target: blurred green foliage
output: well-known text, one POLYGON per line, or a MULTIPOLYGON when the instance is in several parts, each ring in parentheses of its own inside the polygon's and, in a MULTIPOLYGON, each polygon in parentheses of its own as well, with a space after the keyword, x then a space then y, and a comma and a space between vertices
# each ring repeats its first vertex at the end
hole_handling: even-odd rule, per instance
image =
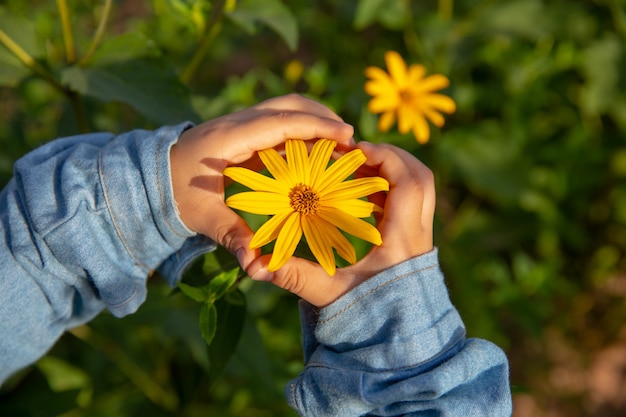
MULTIPOLYGON (((556 329, 584 353, 615 342, 626 316, 622 295, 607 294, 602 288, 626 272, 626 38, 626 11, 622 0, 443 0, 423 2, 405 0, 313 1, 192 0, 88 1, 5 0, 0 8, 0 184, 10 179, 13 162, 31 149, 53 138, 90 131, 121 132, 190 120, 196 122, 249 106, 263 99, 296 91, 324 102, 355 126, 357 140, 394 143, 415 154, 435 171, 438 193, 436 236, 451 295, 466 322, 469 335, 490 339, 501 345, 511 357, 513 390, 532 394, 539 404, 561 400, 535 383, 549 377, 549 346, 544 337, 547 329, 556 329), (458 109, 441 130, 434 129, 429 144, 419 147, 411 135, 376 132, 376 116, 367 113, 364 68, 371 65, 384 67, 383 56, 386 50, 397 50, 407 61, 425 64, 430 73, 443 73, 452 81, 445 93, 455 99, 458 109)), ((266 285, 240 279, 208 307, 156 280, 150 282, 149 299, 136 314, 120 320, 103 313, 95 321, 64 336, 44 359, 12 380, 0 394, 1 416, 293 416, 283 400, 282 387, 302 369, 296 297, 266 285), (217 323, 209 349, 197 324, 203 307, 205 322, 217 323)), ((185 277, 186 284, 200 288, 236 265, 231 256, 220 250, 199 261, 185 277)), ((562 398, 584 410, 585 398, 562 398)))

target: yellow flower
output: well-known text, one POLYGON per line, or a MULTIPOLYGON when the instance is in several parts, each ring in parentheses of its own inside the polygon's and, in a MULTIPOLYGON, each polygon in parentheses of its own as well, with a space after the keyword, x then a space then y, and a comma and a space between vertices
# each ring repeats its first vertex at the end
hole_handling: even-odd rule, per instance
POLYGON ((224 170, 225 175, 253 190, 232 195, 225 201, 229 207, 250 213, 273 216, 256 231, 250 244, 251 249, 260 248, 276 239, 274 250, 267 270, 275 271, 282 267, 293 254, 303 234, 314 256, 329 275, 334 275, 336 269, 333 247, 343 259, 352 264, 356 262, 356 253, 349 241, 338 229, 377 245, 382 243, 381 235, 375 227, 362 219, 370 216, 373 211, 383 211, 380 207, 361 198, 380 191, 388 191, 389 185, 385 179, 378 177, 367 177, 343 181, 367 160, 361 149, 355 149, 342 156, 329 166, 329 162, 337 142, 321 138, 313 146, 309 155, 304 140, 287 140, 285 144, 286 160, 273 148, 260 151, 259 156, 273 178, 242 167, 229 167, 224 170))
POLYGON ((381 113, 378 126, 381 132, 387 132, 397 119, 399 133, 407 133, 411 130, 419 143, 427 143, 431 135, 426 118, 438 127, 443 127, 444 119, 440 112, 451 114, 457 109, 455 103, 451 98, 441 94, 436 94, 435 91, 445 88, 449 85, 449 79, 439 73, 424 78, 426 71, 424 66, 417 64, 413 64, 408 67, 400 55, 393 51, 388 51, 385 55, 385 60, 389 73, 378 67, 367 67, 365 73, 369 80, 365 84, 365 91, 373 97, 368 104, 368 110, 375 114, 381 113))

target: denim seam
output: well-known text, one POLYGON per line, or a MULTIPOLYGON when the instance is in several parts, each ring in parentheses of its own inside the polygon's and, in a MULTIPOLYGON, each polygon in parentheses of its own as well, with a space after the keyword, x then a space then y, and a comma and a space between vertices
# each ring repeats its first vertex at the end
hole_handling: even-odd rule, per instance
POLYGON ((169 219, 165 210, 165 201, 162 190, 162 185, 160 175, 160 170, 159 157, 163 141, 164 140, 160 139, 157 145, 156 152, 156 173, 159 196, 161 204, 161 210, 164 219, 167 225, 174 234, 181 237, 186 238, 183 234, 181 234, 174 228, 169 219))
POLYGON ((111 310, 113 309, 117 309, 126 305, 136 298, 138 292, 137 288, 135 288, 130 296, 124 301, 120 303, 113 305, 107 305, 108 309, 111 310))
POLYGON ((123 245, 126 249, 128 254, 129 254, 136 264, 140 265, 144 270, 150 270, 150 268, 135 257, 133 253, 127 243, 115 218, 115 216, 110 203, 109 196, 108 187, 103 170, 103 153, 101 150, 99 157, 99 167, 98 169, 101 182, 103 185, 103 193, 112 222, 123 245))
POLYGON ((386 286, 408 277, 415 274, 418 274, 427 270, 438 267, 436 263, 431 265, 423 268, 416 271, 412 271, 397 277, 384 283, 380 284, 366 293, 362 295, 356 299, 351 303, 330 317, 323 320, 317 323, 317 325, 321 325, 327 323, 343 314, 344 313, 355 305, 375 292, 386 286))
MULTIPOLYGON (((466 337, 466 332, 464 331, 455 338, 446 343, 437 354, 427 359, 411 364, 395 368, 376 370, 359 370, 354 372, 369 373, 367 374, 376 373, 383 373, 403 371, 422 366, 428 362, 434 361, 448 354, 449 351, 466 337)), ((330 366, 321 362, 314 362, 306 365, 306 368, 323 368, 335 370, 352 370, 350 369, 343 369, 330 366)))

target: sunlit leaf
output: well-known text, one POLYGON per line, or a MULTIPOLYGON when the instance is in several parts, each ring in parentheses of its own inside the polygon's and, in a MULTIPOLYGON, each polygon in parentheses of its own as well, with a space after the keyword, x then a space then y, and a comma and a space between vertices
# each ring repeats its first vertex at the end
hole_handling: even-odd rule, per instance
MULTIPOLYGON (((0 9, 0 28, 8 37, 33 58, 39 58, 43 54, 43 50, 37 38, 36 29, 33 21, 20 16, 15 15, 0 9)), ((2 45, 0 43, 0 85, 10 86, 14 86, 31 73, 15 55, 2 45)))
POLYGON ((194 301, 201 302, 208 300, 209 294, 207 290, 201 287, 196 287, 186 284, 180 281, 177 285, 180 290, 186 295, 194 300, 194 301))
POLYGON ((258 2, 252 0, 242 0, 238 2, 235 10, 227 14, 228 17, 247 31, 248 33, 253 34, 257 32, 259 23, 266 25, 279 35, 292 51, 296 49, 298 44, 298 24, 292 12, 280 0, 264 0, 261 8, 258 2))
POLYGON ((216 334, 217 326, 217 310, 214 303, 207 302, 203 304, 200 312, 199 324, 201 331, 202 336, 208 345, 212 345, 211 344, 216 334))
POLYGON ((213 299, 217 300, 221 298, 225 293, 236 281, 240 270, 238 267, 229 271, 225 271, 221 273, 212 279, 209 284, 209 290, 213 299))
POLYGON ((104 102, 117 101, 129 104, 140 113, 159 124, 174 124, 186 121, 198 122, 199 118, 192 106, 189 91, 179 80, 177 76, 167 64, 161 59, 140 59, 123 61, 103 66, 88 67, 84 68, 76 66, 65 69, 61 76, 62 82, 77 92, 96 98, 104 102))

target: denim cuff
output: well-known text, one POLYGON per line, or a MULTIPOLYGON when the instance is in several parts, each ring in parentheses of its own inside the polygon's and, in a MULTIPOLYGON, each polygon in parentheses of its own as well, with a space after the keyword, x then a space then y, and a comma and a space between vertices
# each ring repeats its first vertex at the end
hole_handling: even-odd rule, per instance
POLYGON ((157 268, 172 286, 179 280, 187 265, 197 256, 214 248, 214 243, 209 239, 198 235, 186 227, 180 218, 174 198, 171 178, 170 159, 170 149, 183 131, 191 126, 188 122, 176 126, 164 127, 151 132, 137 130, 120 135, 106 145, 100 153, 100 174, 104 193, 114 226, 121 241, 133 261, 133 270, 129 271, 129 275, 134 278, 135 293, 121 304, 112 305, 107 303, 110 311, 116 315, 124 315, 135 311, 145 298, 145 277, 157 268))
POLYGON ((418 367, 420 363, 430 361, 441 352, 464 340, 465 330, 460 316, 450 301, 438 260, 438 251, 435 249, 429 253, 407 260, 369 279, 327 307, 317 310, 310 306, 303 305, 303 344, 307 365, 331 363, 354 370, 395 370, 418 367))

